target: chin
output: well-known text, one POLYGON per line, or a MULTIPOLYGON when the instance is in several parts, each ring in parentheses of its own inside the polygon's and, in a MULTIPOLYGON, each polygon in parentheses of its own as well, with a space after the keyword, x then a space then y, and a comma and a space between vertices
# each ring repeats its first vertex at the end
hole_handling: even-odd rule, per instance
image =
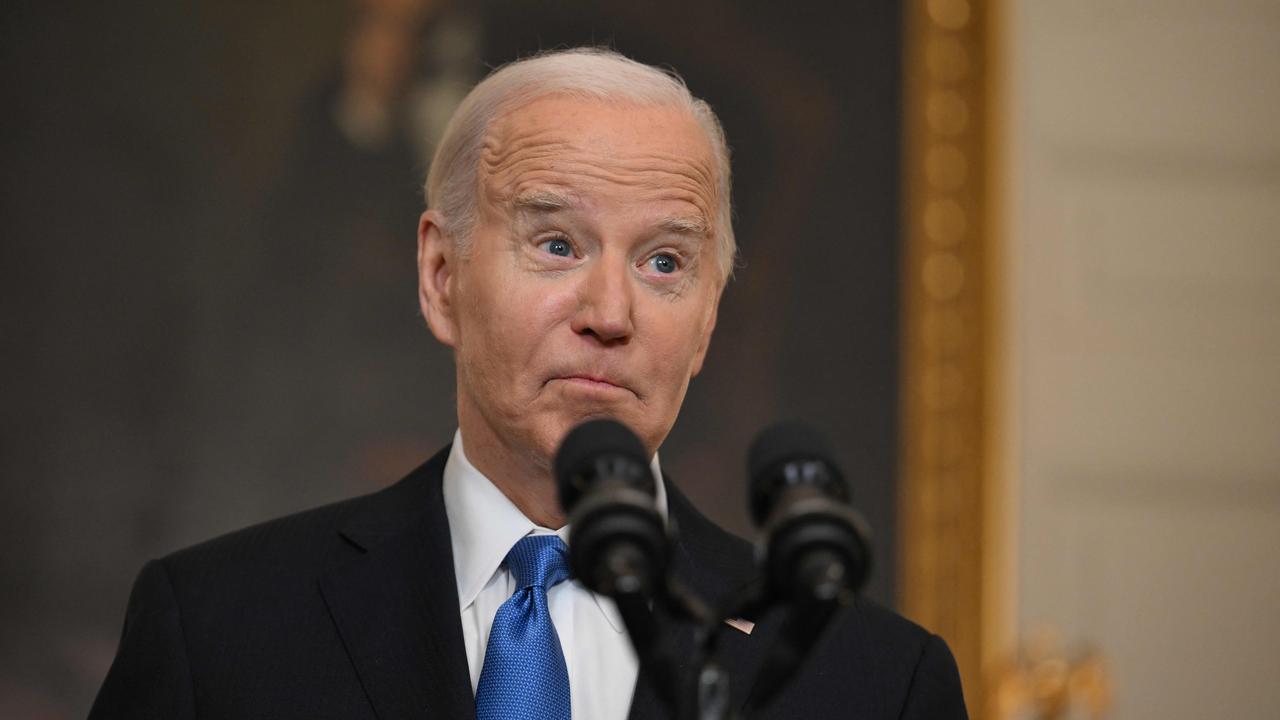
POLYGON ((554 456, 565 436, 578 425, 592 420, 603 419, 611 419, 620 422, 639 434, 641 429, 622 412, 615 408, 603 407, 591 407, 589 408, 577 408, 559 413, 540 425, 541 430, 539 444, 544 447, 550 444, 550 455, 554 456))
POLYGON ((621 402, 616 397, 594 397, 590 398, 559 398, 551 407, 543 406, 540 412, 532 413, 533 425, 528 427, 526 437, 532 440, 531 446, 552 460, 565 436, 574 428, 587 421, 606 418, 618 421, 636 433, 649 454, 654 452, 670 430, 675 418, 664 426, 657 425, 643 413, 632 396, 629 402, 621 402))
POLYGON ((530 429, 529 438, 529 446, 536 454, 538 460, 547 463, 549 467, 554 464, 554 459, 564 438, 578 423, 564 416, 557 415, 552 417, 543 417, 536 421, 536 426, 530 429))

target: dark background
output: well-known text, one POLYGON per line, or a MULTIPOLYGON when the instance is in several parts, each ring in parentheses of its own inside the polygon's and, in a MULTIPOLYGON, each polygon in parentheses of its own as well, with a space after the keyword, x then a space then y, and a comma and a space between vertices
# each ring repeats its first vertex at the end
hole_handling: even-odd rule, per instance
POLYGON ((449 440, 454 428, 452 363, 421 323, 415 298, 414 233, 432 134, 456 98, 495 64, 545 48, 604 43, 642 61, 675 67, 723 118, 734 154, 736 225, 743 262, 726 293, 708 363, 662 453, 664 466, 708 515, 746 536, 744 451, 753 433, 775 418, 806 418, 829 433, 878 538, 877 568, 868 592, 883 603, 893 603, 897 414, 900 9, 893 2, 483 2, 455 8, 389 0, 349 3, 155 0, 129 3, 6 3, 0 34, 0 116, 4 120, 0 259, 3 404, 0 408, 0 717, 83 717, 115 649, 130 583, 144 560, 238 527, 390 484, 449 440), (378 88, 390 117, 370 139, 334 120, 352 87, 378 88))

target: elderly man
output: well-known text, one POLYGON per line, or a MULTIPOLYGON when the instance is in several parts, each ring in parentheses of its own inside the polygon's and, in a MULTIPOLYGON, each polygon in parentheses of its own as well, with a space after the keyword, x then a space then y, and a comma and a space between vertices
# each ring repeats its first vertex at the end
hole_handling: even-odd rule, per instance
MULTIPOLYGON (((149 563, 135 585, 117 658, 91 712, 91 718, 612 718, 665 716, 652 686, 639 669, 616 607, 572 580, 565 566, 566 518, 558 503, 551 466, 556 447, 571 427, 590 417, 615 417, 636 431, 661 478, 656 452, 674 424, 689 382, 701 369, 733 259, 728 152, 718 120, 677 78, 605 50, 576 50, 543 55, 501 68, 474 89, 455 113, 433 160, 418 235, 419 303, 432 333, 455 352, 458 429, 453 444, 398 483, 380 492, 250 528, 149 563)), ((764 710, 775 717, 951 718, 965 716, 955 664, 941 639, 861 599, 840 613, 792 686, 764 710)), ((658 508, 680 530, 672 572, 706 599, 723 598, 753 580, 750 547, 711 524, 664 478, 658 485, 658 508)), ((775 630, 766 621, 752 633, 729 632, 722 647, 740 704, 775 630)))

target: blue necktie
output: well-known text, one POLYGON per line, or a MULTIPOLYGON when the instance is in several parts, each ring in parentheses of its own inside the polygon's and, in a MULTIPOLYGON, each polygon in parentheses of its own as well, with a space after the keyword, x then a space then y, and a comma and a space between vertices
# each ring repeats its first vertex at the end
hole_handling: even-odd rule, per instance
POLYGON ((555 535, 525 536, 513 546, 506 558, 507 567, 516 581, 517 590, 497 611, 492 625, 476 694, 477 720, 527 720, 533 718, 571 720, 568 672, 560 643, 548 609, 547 590, 569 577, 567 546, 555 535))

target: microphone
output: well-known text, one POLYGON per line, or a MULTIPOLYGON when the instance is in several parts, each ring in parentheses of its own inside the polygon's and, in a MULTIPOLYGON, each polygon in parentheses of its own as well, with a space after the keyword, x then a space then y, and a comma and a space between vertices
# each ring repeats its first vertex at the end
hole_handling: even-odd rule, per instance
POLYGON ((850 505, 850 491, 823 438, 815 430, 799 422, 777 423, 758 434, 748 452, 750 512, 755 523, 763 529, 758 555, 763 566, 765 589, 760 601, 766 605, 780 602, 785 610, 782 626, 760 669, 752 691, 742 711, 745 718, 774 699, 795 674, 841 604, 863 586, 869 574, 871 555, 866 524, 850 505))
POLYGON ((664 525, 655 505, 656 485, 642 443, 630 429, 615 420, 599 419, 580 424, 568 433, 557 452, 554 465, 562 508, 566 511, 570 525, 570 563, 574 573, 589 589, 615 599, 623 597, 651 597, 665 575, 669 552, 664 525))
POLYGON ((774 424, 757 435, 749 449, 748 464, 750 481, 749 498, 751 516, 763 533, 761 549, 767 591, 772 597, 795 603, 835 601, 846 593, 859 591, 868 578, 871 562, 871 550, 866 522, 850 506, 850 491, 823 438, 809 426, 793 421, 774 424))
POLYGON ((675 711, 682 707, 679 650, 663 623, 666 609, 672 602, 666 577, 670 549, 664 525, 656 507, 656 484, 643 445, 631 430, 613 419, 597 419, 580 424, 566 435, 555 457, 554 468, 561 504, 570 522, 569 556, 573 573, 587 588, 615 600, 644 673, 649 676, 660 699, 675 711))

